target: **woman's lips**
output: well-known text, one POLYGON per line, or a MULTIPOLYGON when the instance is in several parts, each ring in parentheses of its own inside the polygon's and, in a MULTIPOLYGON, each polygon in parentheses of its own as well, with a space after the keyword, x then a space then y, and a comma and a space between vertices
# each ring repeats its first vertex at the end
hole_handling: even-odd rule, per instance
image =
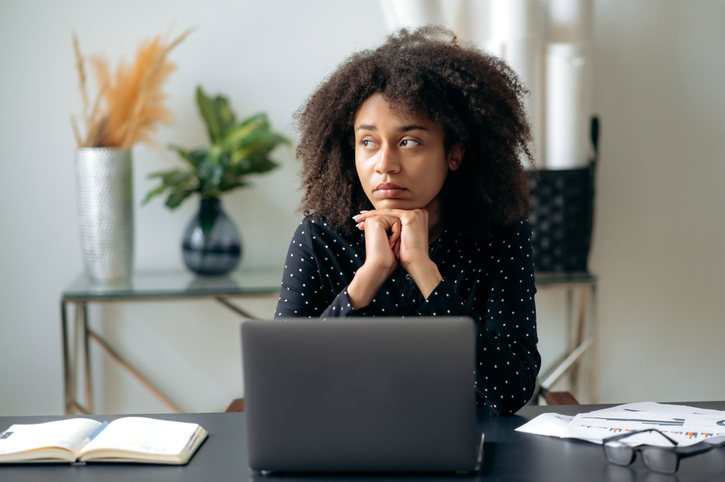
POLYGON ((392 183, 381 183, 376 186, 375 192, 378 196, 384 199, 391 199, 398 198, 406 189, 396 184, 392 183))

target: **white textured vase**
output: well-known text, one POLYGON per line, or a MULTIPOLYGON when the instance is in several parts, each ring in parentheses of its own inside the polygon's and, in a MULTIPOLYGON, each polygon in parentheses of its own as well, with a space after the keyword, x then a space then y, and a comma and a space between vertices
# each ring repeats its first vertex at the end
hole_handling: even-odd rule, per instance
POLYGON ((115 282, 129 279, 132 274, 134 247, 132 156, 129 150, 106 148, 81 148, 76 153, 76 170, 80 235, 83 258, 86 272, 93 279, 102 282, 115 282))

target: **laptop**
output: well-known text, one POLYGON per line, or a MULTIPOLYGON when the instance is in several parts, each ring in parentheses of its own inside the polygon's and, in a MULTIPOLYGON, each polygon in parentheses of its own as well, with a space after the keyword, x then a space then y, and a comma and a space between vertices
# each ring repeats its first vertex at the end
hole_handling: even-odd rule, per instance
POLYGON ((478 470, 482 458, 483 435, 477 432, 474 383, 475 351, 475 328, 471 318, 381 318, 250 320, 242 323, 242 342, 248 460, 251 469, 264 472, 469 472, 478 470))

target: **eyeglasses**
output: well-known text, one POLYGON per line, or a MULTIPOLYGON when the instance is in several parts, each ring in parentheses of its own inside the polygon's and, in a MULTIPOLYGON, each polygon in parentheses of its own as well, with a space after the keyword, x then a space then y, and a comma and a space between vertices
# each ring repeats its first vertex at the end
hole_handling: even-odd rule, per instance
POLYGON ((697 444, 685 447, 677 447, 678 443, 657 429, 647 429, 618 435, 604 439, 603 446, 608 462, 626 467, 635 461, 637 453, 641 453, 644 464, 649 469, 655 472, 673 474, 679 469, 680 460, 707 452, 717 447, 725 445, 725 437, 713 437, 697 444), (621 439, 645 432, 657 432, 673 444, 673 447, 643 446, 634 447, 621 442, 621 439))

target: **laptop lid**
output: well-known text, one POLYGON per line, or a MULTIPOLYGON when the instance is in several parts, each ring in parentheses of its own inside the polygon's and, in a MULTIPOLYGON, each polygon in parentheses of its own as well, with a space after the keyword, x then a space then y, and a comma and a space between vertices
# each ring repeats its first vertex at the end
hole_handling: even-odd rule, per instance
POLYGON ((471 471, 477 469, 482 445, 481 433, 477 433, 474 384, 475 330, 471 318, 404 318, 297 319, 266 321, 245 321, 242 325, 242 342, 248 458, 251 469, 268 471, 325 472, 471 471))

